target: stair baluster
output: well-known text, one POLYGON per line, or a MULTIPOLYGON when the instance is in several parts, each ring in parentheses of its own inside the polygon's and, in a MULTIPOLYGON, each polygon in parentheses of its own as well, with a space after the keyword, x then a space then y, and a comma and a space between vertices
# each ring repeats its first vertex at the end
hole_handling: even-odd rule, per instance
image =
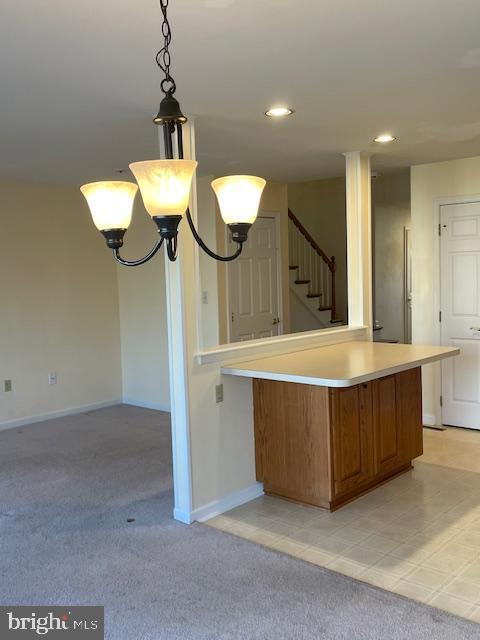
POLYGON ((339 321, 336 310, 336 284, 335 280, 336 270, 335 256, 330 257, 324 252, 290 209, 289 210, 289 248, 290 266, 297 269, 297 281, 308 283, 308 297, 318 296, 320 310, 330 309, 330 321, 334 323, 339 321))

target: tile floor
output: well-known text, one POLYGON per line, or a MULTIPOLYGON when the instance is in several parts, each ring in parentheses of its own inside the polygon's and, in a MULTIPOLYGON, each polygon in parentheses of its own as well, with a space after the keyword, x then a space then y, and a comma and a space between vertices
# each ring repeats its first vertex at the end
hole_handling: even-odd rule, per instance
POLYGON ((333 513, 265 496, 210 520, 206 524, 383 588, 432 605, 480 623, 480 432, 450 428, 445 431, 424 430, 424 455, 415 461, 413 470, 333 513))

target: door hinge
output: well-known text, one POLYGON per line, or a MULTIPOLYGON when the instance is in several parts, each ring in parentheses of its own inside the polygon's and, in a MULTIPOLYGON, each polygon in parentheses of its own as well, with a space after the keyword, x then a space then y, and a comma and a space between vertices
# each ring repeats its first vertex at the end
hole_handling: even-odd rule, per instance
POLYGON ((438 235, 441 236, 441 223, 439 223, 438 226, 438 235))
POLYGON ((439 311, 439 321, 441 324, 442 320, 442 313, 443 312, 439 311))
POLYGON ((440 407, 443 407, 443 396, 440 396, 440 407))
POLYGON ((233 324, 234 320, 234 312, 231 312, 231 321, 233 324))

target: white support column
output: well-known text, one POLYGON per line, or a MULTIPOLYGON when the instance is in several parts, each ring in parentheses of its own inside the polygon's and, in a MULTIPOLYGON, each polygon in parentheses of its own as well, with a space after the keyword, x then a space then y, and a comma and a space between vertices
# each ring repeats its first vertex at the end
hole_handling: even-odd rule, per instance
POLYGON ((346 152, 346 185, 348 277, 348 302, 349 324, 356 326, 365 325, 368 329, 368 336, 372 339, 372 261, 371 216, 371 183, 370 156, 362 151, 346 152))
MULTIPOLYGON (((165 250, 166 291, 169 357, 173 469, 174 493, 174 517, 183 522, 189 523, 193 505, 190 426, 189 370, 194 354, 193 345, 197 344, 196 323, 188 320, 187 310, 196 308, 195 293, 199 287, 186 286, 187 282, 195 282, 196 277, 194 242, 185 217, 179 225, 178 248, 178 256, 175 262, 170 262, 165 250)), ((194 125, 190 122, 183 127, 184 147, 184 158, 195 159, 194 125)), ((194 220, 196 220, 196 186, 194 177, 192 186, 191 211, 194 220)), ((164 134, 159 127, 159 133, 164 134)))
MULTIPOLYGON (((251 384, 239 384, 234 380, 223 380, 225 401, 216 405, 214 388, 221 382, 220 365, 200 366, 195 357, 199 347, 201 293, 198 255, 199 249, 184 218, 179 227, 177 262, 171 263, 166 256, 167 319, 168 323, 173 468, 174 486, 174 518, 185 523, 215 515, 262 494, 264 489, 255 479, 251 384)), ((195 159, 194 123, 190 122, 184 128, 184 158, 195 159)), ((190 206, 192 220, 197 224, 196 180, 194 176, 190 206)))

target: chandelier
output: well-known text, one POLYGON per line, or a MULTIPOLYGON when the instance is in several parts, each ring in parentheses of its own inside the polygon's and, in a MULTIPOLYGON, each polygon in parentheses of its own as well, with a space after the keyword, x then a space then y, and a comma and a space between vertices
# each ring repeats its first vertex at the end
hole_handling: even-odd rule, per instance
POLYGON ((229 228, 232 240, 238 245, 236 250, 231 256, 222 256, 209 249, 197 232, 189 208, 191 184, 198 162, 184 159, 182 127, 187 121, 175 96, 176 84, 170 72, 171 56, 169 49, 172 37, 167 11, 169 0, 160 0, 160 7, 163 15, 162 32, 164 44, 156 56, 156 61, 164 76, 160 85, 163 96, 154 123, 163 128, 164 159, 135 162, 129 166, 138 184, 122 181, 104 181, 85 184, 80 189, 87 201, 94 224, 105 238, 107 246, 112 249, 116 260, 125 266, 135 266, 143 264, 152 258, 165 241, 168 258, 172 261, 176 260, 178 228, 184 214, 196 242, 208 255, 217 260, 227 262, 238 257, 248 236, 248 232, 257 217, 260 200, 266 181, 260 177, 244 175, 226 176, 213 180, 211 185, 216 195, 222 219, 229 228), (123 244, 125 234, 131 222, 133 204, 139 188, 145 208, 157 227, 159 238, 149 253, 139 260, 129 261, 122 258, 119 251, 123 244))

